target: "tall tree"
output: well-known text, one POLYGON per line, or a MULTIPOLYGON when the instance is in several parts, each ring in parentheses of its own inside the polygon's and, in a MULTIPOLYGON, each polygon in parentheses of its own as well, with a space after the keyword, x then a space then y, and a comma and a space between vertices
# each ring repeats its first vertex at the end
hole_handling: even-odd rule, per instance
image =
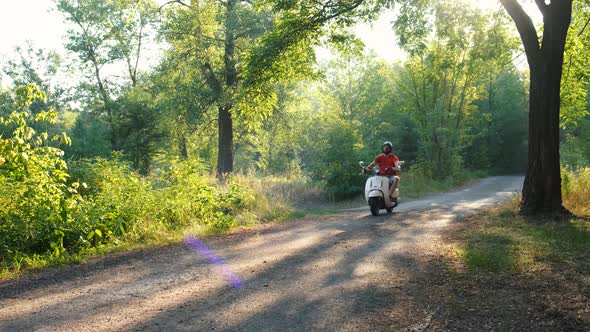
POLYGON ((66 21, 73 26, 68 32, 68 41, 65 48, 77 55, 82 64, 88 68, 94 78, 96 88, 112 133, 111 141, 113 150, 118 150, 120 144, 116 136, 116 105, 113 100, 113 91, 115 87, 105 77, 104 66, 123 62, 127 68, 129 80, 133 86, 137 83, 137 73, 142 51, 145 47, 145 40, 148 29, 154 22, 156 5, 150 0, 56 0, 57 9, 64 14, 66 21))
MULTIPOLYGON (((311 45, 297 45, 297 52, 279 55, 276 60, 281 63, 280 70, 276 70, 264 77, 245 69, 247 64, 253 56, 252 52, 260 42, 260 37, 273 31, 276 25, 271 8, 262 1, 234 0, 200 0, 188 2, 178 1, 168 2, 176 5, 167 13, 164 34, 171 47, 168 55, 188 61, 199 74, 199 78, 193 74, 195 86, 206 87, 208 91, 202 91, 204 98, 212 103, 201 102, 199 107, 210 107, 215 109, 217 117, 218 148, 217 155, 217 172, 220 177, 233 171, 234 167, 235 142, 238 137, 237 122, 242 132, 258 125, 272 110, 277 98, 274 89, 278 82, 292 80, 294 71, 291 67, 303 64, 309 69, 313 60, 308 56, 312 51, 311 45)), ((205 114, 203 109, 193 111, 199 114, 205 114)))
MULTIPOLYGON (((170 2, 178 5, 167 13, 167 18, 164 29, 164 34, 171 47, 169 57, 183 58, 195 67, 199 74, 193 76, 195 86, 207 87, 207 91, 202 91, 206 101, 194 106, 207 107, 214 103, 217 112, 218 144, 217 173, 220 175, 232 172, 234 165, 234 123, 240 96, 241 66, 255 38, 263 34, 272 22, 268 13, 258 14, 250 1, 234 0, 221 1, 215 0, 199 0, 188 3, 180 1, 170 2)), ((207 109, 197 109, 190 112, 201 114, 207 109)), ((188 69, 180 66, 175 69, 188 69)), ((185 142, 183 136, 180 142, 185 142)))
POLYGON ((502 4, 514 21, 523 43, 530 70, 528 161, 527 171, 523 188, 523 196, 521 206, 521 212, 525 214, 546 213, 569 213, 562 205, 559 145, 560 123, 560 93, 565 45, 572 14, 572 0, 552 0, 548 3, 544 0, 534 0, 543 17, 543 29, 541 42, 531 18, 516 0, 499 0, 502 4))
MULTIPOLYGON (((476 110, 475 102, 483 93, 484 83, 489 76, 496 75, 500 63, 509 62, 515 46, 506 27, 506 17, 481 13, 477 8, 469 6, 464 2, 439 0, 432 2, 433 10, 431 22, 434 30, 432 34, 423 34, 430 27, 420 27, 409 21, 398 21, 396 27, 402 37, 409 33, 413 38, 401 38, 401 45, 412 55, 399 75, 400 86, 406 102, 404 109, 411 114, 420 126, 421 140, 420 153, 423 165, 434 173, 444 176, 455 174, 462 169, 462 150, 472 138, 469 134, 469 122, 476 110), (422 34, 422 39, 415 36, 422 34)), ((423 9, 414 7, 415 12, 423 9)))

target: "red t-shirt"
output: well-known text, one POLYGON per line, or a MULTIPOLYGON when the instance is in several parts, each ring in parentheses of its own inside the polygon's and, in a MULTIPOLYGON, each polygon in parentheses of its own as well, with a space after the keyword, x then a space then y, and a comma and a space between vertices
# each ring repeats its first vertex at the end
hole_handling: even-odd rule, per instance
POLYGON ((392 153, 388 154, 389 155, 382 154, 378 156, 374 159, 374 162, 378 164, 380 169, 380 174, 389 175, 397 175, 397 171, 388 168, 392 167, 396 167, 396 162, 399 161, 398 157, 396 156, 392 153))

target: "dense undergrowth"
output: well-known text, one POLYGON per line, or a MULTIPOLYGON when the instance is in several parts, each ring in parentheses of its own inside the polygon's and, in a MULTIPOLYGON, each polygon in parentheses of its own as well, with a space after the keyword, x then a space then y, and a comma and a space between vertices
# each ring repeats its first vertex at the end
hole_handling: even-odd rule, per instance
MULTIPOLYGON (((301 176, 261 176, 253 173, 232 175, 222 185, 199 161, 179 161, 161 167, 149 177, 143 177, 131 169, 127 163, 117 160, 96 159, 73 162, 68 167, 62 164, 64 176, 46 178, 55 188, 55 195, 34 201, 29 200, 31 193, 41 193, 46 185, 39 186, 38 180, 26 180, 26 175, 11 179, 4 176, 0 199, 4 208, 0 211, 2 223, 0 235, 0 268, 6 278, 24 269, 38 268, 52 264, 76 261, 101 253, 145 245, 158 245, 178 241, 186 234, 204 235, 226 231, 233 228, 300 217, 306 214, 296 208, 311 203, 311 207, 333 208, 358 206, 364 204, 363 198, 335 204, 332 196, 301 176)), ((423 174, 410 172, 403 175, 402 193, 408 198, 447 189, 460 180, 441 182, 423 179, 423 174)), ((57 170, 48 165, 41 171, 51 174, 57 170)))

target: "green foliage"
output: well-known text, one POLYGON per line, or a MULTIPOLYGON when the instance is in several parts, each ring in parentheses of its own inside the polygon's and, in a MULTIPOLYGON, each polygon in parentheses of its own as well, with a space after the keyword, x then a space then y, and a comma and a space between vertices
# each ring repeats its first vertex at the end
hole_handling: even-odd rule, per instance
POLYGON ((69 211, 76 209, 81 200, 77 193, 79 183, 65 184, 68 179, 67 166, 63 158, 63 151, 57 146, 71 143, 66 134, 50 136, 47 132, 37 133, 30 124, 56 123, 57 113, 53 110, 42 111, 33 116, 27 108, 37 99, 45 100, 45 94, 32 84, 16 89, 16 109, 6 118, 0 118, 0 200, 2 208, 0 212, 0 244, 0 257, 13 256, 19 253, 40 252, 50 250, 58 257, 64 249, 63 244, 64 232, 73 218, 69 211))
MULTIPOLYGON (((216 168, 233 169, 233 144, 245 155, 254 136, 262 131, 261 127, 277 108, 281 86, 294 82, 299 79, 316 77, 313 67, 315 60, 313 47, 316 40, 298 33, 287 34, 286 28, 291 19, 306 19, 276 12, 286 10, 293 4, 282 4, 233 0, 228 2, 208 1, 196 1, 184 6, 172 2, 167 7, 162 34, 171 47, 167 53, 167 61, 162 67, 167 73, 160 81, 173 90, 171 96, 166 96, 171 116, 174 120, 173 132, 181 157, 188 158, 190 141, 195 131, 206 132, 198 138, 214 144, 202 136, 216 135, 214 127, 212 131, 211 120, 219 119, 218 125, 227 128, 220 137, 217 149, 217 161, 224 161, 216 168), (169 78, 178 83, 170 86, 169 78), (229 111, 231 118, 221 115, 229 111), (286 38, 275 39, 278 35, 286 38)), ((210 145, 200 144, 194 153, 211 155, 213 151, 210 145)), ((244 169, 242 164, 236 168, 244 169)))
MULTIPOLYGON (((0 201, 2 208, 0 212, 0 265, 19 269, 24 264, 31 266, 39 264, 40 257, 51 257, 55 259, 94 248, 100 248, 127 243, 150 241, 198 225, 202 225, 213 231, 224 231, 235 225, 237 215, 248 214, 250 210, 266 197, 256 193, 237 180, 221 187, 201 163, 195 161, 175 162, 148 178, 141 177, 126 164, 116 160, 97 159, 91 162, 84 160, 75 162, 69 171, 59 146, 71 143, 65 134, 50 137, 47 133, 37 133, 29 124, 54 123, 57 118, 56 112, 51 110, 31 114, 28 108, 36 99, 45 99, 45 94, 32 85, 17 89, 15 100, 18 109, 5 118, 0 118, 0 201)), ((285 210, 275 209, 279 215, 286 214, 285 210)), ((249 219, 241 217, 242 221, 249 219)))
POLYGON ((181 230, 194 225, 204 225, 215 231, 224 231, 232 226, 236 215, 253 204, 252 191, 233 184, 221 188, 208 174, 200 163, 194 161, 176 162, 149 178, 141 177, 124 163, 102 159, 92 162, 80 161, 76 167, 77 171, 75 176, 89 184, 84 196, 87 200, 79 219, 84 220, 85 228, 83 233, 92 234, 93 230, 99 229, 103 235, 99 241, 119 240, 134 242, 148 241, 167 234, 175 230, 181 230))
POLYGON ((465 166, 471 170, 480 170, 487 169, 497 174, 510 174, 523 173, 526 168, 528 123, 527 118, 527 97, 525 92, 524 79, 516 72, 509 70, 500 73, 494 80, 491 76, 485 87, 486 91, 480 100, 475 103, 479 110, 473 116, 468 124, 469 128, 468 135, 470 139, 470 143, 464 151, 465 166))
POLYGON ((150 0, 108 0, 104 1, 90 0, 79 1, 67 0, 56 0, 57 9, 65 16, 66 22, 70 24, 66 49, 77 56, 82 70, 87 72, 94 82, 80 82, 79 97, 84 97, 87 109, 105 116, 103 119, 109 126, 110 141, 112 150, 120 150, 123 138, 118 137, 117 122, 117 112, 121 107, 114 101, 117 91, 126 83, 107 79, 104 74, 104 66, 116 64, 126 65, 128 82, 132 87, 138 83, 140 74, 138 70, 142 52, 151 35, 150 31, 156 19, 156 4, 150 0))
POLYGON ((358 161, 361 160, 361 153, 363 146, 360 134, 355 128, 355 124, 339 118, 335 118, 333 115, 328 114, 318 118, 316 125, 313 145, 309 146, 303 161, 306 168, 312 175, 312 179, 326 185, 327 190, 333 193, 337 199, 348 198, 360 193, 362 189, 362 178, 359 174, 358 161))
POLYGON ((3 68, 4 74, 9 77, 13 86, 24 86, 30 84, 34 84, 40 88, 45 93, 47 98, 45 100, 37 99, 29 106, 30 111, 34 113, 49 108, 54 109, 61 113, 66 108, 67 94, 67 88, 63 86, 63 82, 58 82, 54 77, 65 70, 64 61, 63 56, 54 51, 49 51, 41 49, 35 49, 31 42, 27 42, 25 47, 17 46, 15 49, 14 56, 9 57, 3 68))
POLYGON ((563 139, 560 148, 560 156, 562 163, 570 167, 586 166, 590 166, 590 118, 579 119, 575 126, 571 126, 564 130, 565 134, 564 141, 563 139))
POLYGON ((567 37, 564 57, 563 70, 561 85, 561 90, 560 125, 565 128, 574 126, 582 119, 590 115, 588 108, 587 97, 588 88, 590 84, 590 54, 588 53, 590 48, 590 35, 584 31, 587 27, 590 16, 587 5, 582 2, 574 2, 572 20, 567 37))
POLYGON ((111 129, 109 124, 103 116, 94 112, 82 112, 76 116, 74 126, 68 131, 72 139, 72 145, 64 148, 65 153, 67 158, 76 160, 83 158, 90 158, 101 157, 106 158, 110 156, 112 151, 111 138, 111 129))
POLYGON ((412 55, 418 54, 424 51, 426 47, 425 39, 432 30, 431 24, 427 18, 432 14, 432 7, 430 7, 428 1, 422 0, 416 1, 410 0, 399 0, 400 14, 394 23, 394 27, 398 36, 399 40, 398 42, 401 47, 406 50, 412 55))
POLYGON ((330 35, 331 30, 337 35, 341 32, 340 28, 349 26, 360 18, 354 14, 369 14, 377 11, 368 1, 363 9, 363 1, 358 0, 344 1, 306 1, 260 1, 259 6, 277 14, 275 27, 263 36, 252 51, 246 63, 245 77, 246 77, 245 85, 252 89, 257 90, 265 87, 266 82, 276 82, 275 77, 295 77, 300 72, 311 73, 310 66, 313 62, 312 46, 318 43, 322 36, 330 35))
MULTIPOLYGON (((505 19, 502 15, 485 15, 462 2, 436 1, 431 4, 434 34, 425 36, 420 50, 404 64, 399 81, 399 91, 403 100, 402 109, 409 114, 418 126, 420 140, 418 159, 422 166, 443 177, 451 176, 460 172, 463 167, 463 149, 471 143, 481 132, 486 120, 472 127, 477 108, 476 101, 486 97, 483 93, 483 83, 487 76, 495 77, 503 62, 508 62, 515 47, 514 40, 507 31, 505 19), (472 128, 475 132, 469 133, 472 128)), ((488 121, 500 119, 502 115, 488 114, 488 121)))
MULTIPOLYGON (((63 171, 53 185, 44 184, 45 191, 33 191, 31 182, 21 181, 17 187, 10 177, 3 178, 2 188, 13 187, 13 193, 5 189, 0 192, 0 201, 9 209, 1 211, 2 224, 0 256, 0 266, 16 269, 25 265, 32 267, 34 257, 44 257, 54 259, 94 250, 135 243, 150 243, 179 238, 185 231, 210 232, 225 231, 234 226, 252 223, 262 219, 275 219, 290 212, 287 208, 269 201, 267 197, 247 187, 251 180, 232 180, 225 186, 220 186, 198 162, 191 161, 175 162, 156 176, 149 178, 142 177, 122 161, 99 159, 91 162, 83 160, 72 164, 71 171, 73 183, 66 186, 67 173, 63 171)), ((7 158, 1 169, 5 173, 5 167, 15 162, 7 158)))
POLYGON ((117 115, 116 127, 115 128, 118 132, 116 136, 123 142, 119 144, 124 153, 132 162, 133 168, 137 170, 143 175, 149 174, 152 162, 157 152, 163 150, 167 136, 166 130, 162 124, 165 123, 162 118, 163 114, 154 101, 155 97, 149 86, 139 84, 127 92, 118 100, 121 108, 117 115))
POLYGON ((301 174, 301 156, 310 139, 307 133, 314 118, 309 116, 311 109, 306 96, 301 94, 294 86, 284 85, 278 89, 278 102, 271 115, 261 125, 258 129, 244 134, 236 144, 236 169, 245 172, 252 168, 270 174, 281 174, 289 177, 301 174))
MULTIPOLYGON (((419 118, 405 101, 394 73, 399 73, 400 69, 377 60, 369 54, 347 56, 329 65, 326 70, 326 80, 320 84, 301 84, 293 93, 281 95, 279 106, 267 123, 252 137, 248 136, 248 148, 239 147, 237 160, 242 164, 253 166, 246 160, 254 160, 256 167, 267 172, 282 173, 296 171, 289 163, 298 163, 299 157, 303 174, 322 184, 336 197, 343 198, 362 192, 364 181, 362 177, 358 177, 359 170, 357 165, 359 160, 371 161, 378 154, 383 141, 388 140, 394 142, 394 153, 407 162, 405 170, 411 169, 410 173, 403 173, 404 192, 411 198, 426 193, 445 190, 470 178, 461 166, 461 158, 464 153, 472 161, 471 149, 464 148, 449 156, 451 168, 445 172, 439 171, 419 155, 424 152, 423 136, 425 129, 418 120, 419 118)), ((497 166, 494 171, 514 166, 512 161, 523 154, 509 155, 523 145, 514 145, 515 141, 523 140, 522 119, 526 116, 522 83, 517 75, 505 74, 494 86, 493 96, 499 96, 491 102, 497 103, 495 114, 477 115, 482 122, 466 121, 465 127, 485 137, 487 121, 493 124, 489 136, 500 134, 494 142, 499 146, 493 149, 494 154, 486 153, 485 158, 506 158, 507 162, 472 168, 479 171, 497 166)), ((473 151, 479 152, 477 144, 481 142, 473 139, 473 151)))
POLYGON ((147 0, 134 1, 130 0, 86 0, 82 1, 62 0, 56 0, 57 9, 64 14, 67 22, 71 24, 71 28, 68 32, 68 41, 65 48, 75 53, 83 64, 91 64, 93 72, 96 65, 100 66, 118 61, 124 61, 128 66, 131 81, 135 81, 137 66, 142 45, 142 40, 145 41, 147 31, 156 18, 157 6, 153 1, 147 0))

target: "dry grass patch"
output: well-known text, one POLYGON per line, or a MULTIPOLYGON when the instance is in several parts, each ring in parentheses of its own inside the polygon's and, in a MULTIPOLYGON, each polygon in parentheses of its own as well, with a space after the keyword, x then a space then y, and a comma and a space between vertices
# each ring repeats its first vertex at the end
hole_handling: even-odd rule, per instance
POLYGON ((562 193, 564 206, 577 215, 580 216, 590 217, 590 167, 581 168, 573 169, 574 170, 563 168, 562 171, 562 193))

